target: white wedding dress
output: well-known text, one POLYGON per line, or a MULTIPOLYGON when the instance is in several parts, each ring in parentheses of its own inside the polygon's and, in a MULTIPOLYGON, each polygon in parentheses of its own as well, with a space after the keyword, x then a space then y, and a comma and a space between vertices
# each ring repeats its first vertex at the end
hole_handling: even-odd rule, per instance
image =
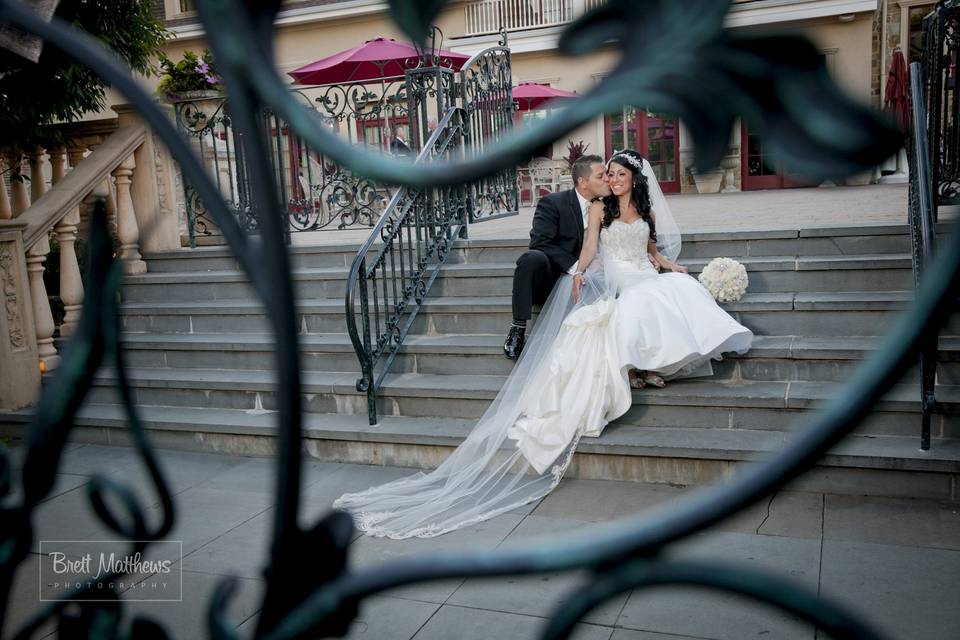
POLYGON ((607 423, 627 412, 633 402, 627 373, 632 369, 655 372, 665 377, 710 374, 709 360, 729 351, 744 352, 749 349, 753 334, 722 310, 708 292, 692 276, 678 273, 658 273, 647 258, 649 227, 642 219, 628 224, 615 219, 599 236, 605 294, 596 301, 573 310, 563 322, 548 361, 527 386, 522 413, 507 432, 537 472, 544 472, 577 436, 599 436, 607 423))
MULTIPOLYGON (((598 257, 587 270, 579 304, 572 303, 572 277, 564 276, 558 281, 532 327, 525 348, 494 401, 462 443, 437 469, 339 497, 333 507, 351 512, 358 527, 369 535, 399 538, 436 536, 501 514, 545 496, 559 483, 582 436, 598 437, 608 423, 628 411, 633 400, 627 373, 632 368, 654 372, 668 378, 710 374, 709 360, 727 351, 746 352, 753 334, 723 311, 696 279, 681 273, 657 273, 646 257, 650 226, 641 219, 631 224, 616 220, 600 232, 598 257)), ((643 161, 643 173, 647 176, 660 253, 675 261, 680 251, 680 235, 649 162, 643 161)))

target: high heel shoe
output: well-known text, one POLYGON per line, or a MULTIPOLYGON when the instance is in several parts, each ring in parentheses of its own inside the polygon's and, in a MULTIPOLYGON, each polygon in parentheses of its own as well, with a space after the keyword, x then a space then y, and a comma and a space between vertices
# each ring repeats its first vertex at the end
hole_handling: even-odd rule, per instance
POLYGON ((663 388, 667 385, 663 378, 653 373, 646 372, 643 378, 643 382, 647 385, 659 388, 663 388))

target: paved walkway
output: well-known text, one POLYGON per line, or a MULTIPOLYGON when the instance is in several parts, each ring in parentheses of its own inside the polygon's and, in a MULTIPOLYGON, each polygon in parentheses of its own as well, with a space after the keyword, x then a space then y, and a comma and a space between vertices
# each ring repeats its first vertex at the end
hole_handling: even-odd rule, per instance
MULTIPOLYGON (((960 505, 921 500, 883 499, 785 491, 721 526, 676 545, 676 555, 714 559, 763 568, 804 585, 862 614, 890 637, 911 640, 956 639, 960 619, 960 505)), ((269 459, 164 451, 160 457, 176 494, 177 524, 169 539, 183 541, 183 602, 130 602, 128 610, 162 621, 174 638, 189 639, 206 637, 204 618, 212 589, 225 574, 240 575, 240 589, 230 611, 246 638, 252 634, 263 586, 261 575, 271 518, 272 463, 269 459)), ((354 639, 481 640, 536 638, 547 616, 582 575, 549 575, 524 578, 456 580, 401 589, 366 601, 349 637, 354 639)), ((673 499, 689 490, 664 485, 568 480, 541 502, 462 531, 427 540, 395 541, 360 537, 352 544, 351 561, 356 568, 371 567, 389 558, 456 548, 490 549, 569 532, 583 533, 673 499)), ((727 596, 673 587, 619 597, 591 613, 573 636, 579 640, 814 639, 816 630, 783 614, 727 596)), ((133 486, 156 518, 158 510, 133 449, 69 444, 55 490, 34 515, 39 540, 107 540, 117 538, 94 519, 82 486, 96 469, 133 486)), ((408 474, 402 469, 308 462, 305 477, 303 521, 315 521, 341 492, 359 489, 408 474)), ((39 567, 50 560, 34 552, 18 573, 4 637, 38 607, 39 567)))
MULTIPOLYGON (((826 226, 846 227, 868 225, 905 224, 907 220, 907 185, 868 185, 870 186, 810 188, 741 192, 725 194, 689 194, 668 196, 668 202, 683 234, 711 231, 737 231, 808 228, 826 226)), ((476 224, 470 230, 471 239, 508 238, 528 238, 534 207, 524 207, 517 216, 476 224)), ((293 233, 293 244, 319 245, 360 243, 368 237, 369 230, 293 233)))

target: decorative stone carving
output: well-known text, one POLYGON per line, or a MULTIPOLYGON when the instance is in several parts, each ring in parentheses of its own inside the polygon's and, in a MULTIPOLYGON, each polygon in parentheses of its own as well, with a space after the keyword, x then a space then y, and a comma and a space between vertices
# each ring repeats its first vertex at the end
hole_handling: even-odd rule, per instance
POLYGON ((15 410, 35 404, 40 387, 40 373, 34 328, 34 321, 22 237, 22 233, 26 226, 16 221, 5 220, 0 222, 0 409, 15 410))
POLYGON ((0 287, 2 291, 4 306, 6 312, 10 346, 12 351, 21 351, 26 348, 26 341, 23 315, 20 309, 21 302, 17 290, 17 273, 15 260, 16 256, 12 253, 15 247, 14 243, 0 243, 0 287))
MULTIPOLYGON (((6 187, 6 184, 4 180, 0 179, 0 220, 8 220, 12 218, 12 213, 11 206, 6 187)), ((7 168, 7 162, 5 154, 0 153, 0 174, 4 173, 7 168)))
POLYGON ((164 215, 168 215, 174 211, 174 207, 169 198, 167 182, 167 173, 169 166, 161 145, 154 140, 154 161, 156 177, 158 202, 160 213, 164 215))

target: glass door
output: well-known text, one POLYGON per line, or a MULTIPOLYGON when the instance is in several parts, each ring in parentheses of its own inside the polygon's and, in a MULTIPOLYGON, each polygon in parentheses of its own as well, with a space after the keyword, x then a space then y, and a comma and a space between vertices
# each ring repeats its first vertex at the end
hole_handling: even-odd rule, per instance
POLYGON ((815 186, 803 181, 798 177, 778 168, 774 162, 769 149, 765 144, 761 136, 755 131, 751 131, 745 122, 742 127, 741 161, 742 175, 742 190, 755 190, 789 188, 815 186))
POLYGON ((674 116, 654 112, 626 105, 621 111, 608 114, 605 118, 606 155, 607 159, 616 151, 628 148, 636 150, 645 156, 650 163, 663 191, 667 193, 676 193, 680 191, 679 166, 679 132, 678 119, 674 116))

